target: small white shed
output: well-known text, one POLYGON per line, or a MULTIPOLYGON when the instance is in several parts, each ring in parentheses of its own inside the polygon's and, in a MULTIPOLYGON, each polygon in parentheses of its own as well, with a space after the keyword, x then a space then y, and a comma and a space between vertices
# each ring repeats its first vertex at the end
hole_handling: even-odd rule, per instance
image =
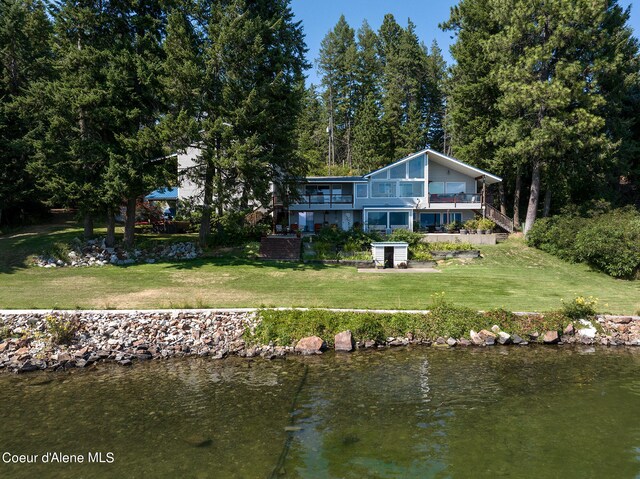
POLYGON ((408 242, 374 242, 372 245, 372 253, 376 268, 377 267, 383 267, 387 268, 398 267, 398 265, 402 263, 406 264, 408 260, 408 242))

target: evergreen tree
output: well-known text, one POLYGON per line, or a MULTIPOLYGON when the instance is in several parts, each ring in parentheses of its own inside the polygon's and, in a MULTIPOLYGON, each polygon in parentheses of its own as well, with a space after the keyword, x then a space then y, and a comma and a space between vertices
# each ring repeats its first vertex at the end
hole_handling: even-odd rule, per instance
POLYGON ((427 131, 426 140, 429 147, 437 151, 441 151, 446 154, 444 142, 444 129, 446 105, 446 95, 445 91, 446 75, 446 64, 441 51, 436 41, 434 40, 426 60, 425 107, 426 107, 425 120, 425 124, 427 131))
POLYGON ((30 85, 35 81, 44 80, 50 75, 50 59, 51 55, 49 41, 51 26, 42 3, 35 0, 8 0, 0 3, 0 225, 3 220, 3 212, 9 209, 18 207, 38 197, 33 177, 28 171, 28 165, 31 155, 30 149, 24 138, 29 129, 29 121, 26 115, 21 115, 20 103, 30 85))
POLYGON ((360 173, 365 173, 380 168, 389 162, 385 154, 387 137, 376 96, 371 92, 358 110, 355 118, 354 139, 354 158, 360 173))
POLYGON ((105 139, 113 135, 109 121, 110 111, 104 66, 109 63, 109 48, 111 37, 105 14, 105 7, 101 2, 85 1, 68 1, 61 3, 54 13, 54 26, 52 67, 55 74, 51 80, 44 79, 33 83, 21 107, 24 112, 29 112, 29 121, 31 128, 28 138, 35 151, 34 160, 30 165, 31 171, 37 176, 38 186, 47 195, 50 204, 73 207, 77 208, 84 219, 85 237, 93 236, 93 217, 103 206, 103 174, 109 154, 105 139))
POLYGON ((459 38, 453 52, 458 64, 454 70, 452 101, 455 145, 465 145, 461 150, 484 150, 486 156, 507 171, 530 170, 530 183, 526 230, 531 227, 537 216, 542 185, 547 189, 545 210, 549 210, 552 191, 567 191, 574 197, 577 185, 588 184, 593 193, 595 183, 601 182, 603 167, 615 157, 618 144, 611 114, 621 103, 608 85, 621 85, 627 89, 635 68, 633 61, 637 48, 624 24, 624 17, 616 1, 604 3, 518 0, 481 2, 464 0, 445 26, 456 29, 459 38), (487 110, 472 126, 463 126, 464 120, 480 110, 478 99, 486 102, 490 97, 496 108, 487 110), (465 129, 466 140, 458 133, 465 129))
MULTIPOLYGON (((326 111, 319 95, 314 85, 305 90, 301 112, 298 118, 296 126, 296 136, 297 140, 296 151, 297 156, 301 158, 308 167, 310 174, 319 175, 324 175, 328 174, 327 163, 329 142, 328 141, 327 123, 326 111)), ((354 157, 357 157, 354 150, 354 157)))
POLYGON ((353 127, 358 94, 356 79, 357 59, 358 57, 354 31, 348 24, 343 14, 336 25, 325 37, 322 41, 318 63, 319 70, 323 74, 322 83, 325 89, 324 94, 324 102, 328 110, 330 151, 329 167, 338 164, 352 168, 353 127))
POLYGON ((287 0, 269 1, 225 0, 204 5, 191 23, 193 29, 172 27, 164 45, 168 60, 179 57, 179 50, 194 62, 194 69, 181 71, 182 83, 200 92, 198 100, 193 102, 189 95, 169 94, 174 117, 189 118, 183 124, 189 130, 178 129, 180 134, 202 149, 193 174, 203 186, 203 213, 200 228, 200 241, 205 244, 210 234, 212 212, 221 215, 227 209, 246 209, 253 202, 267 202, 272 182, 279 191, 306 170, 295 152, 295 128, 303 97, 304 42, 300 24, 295 22, 287 0), (190 122, 195 122, 196 128, 191 127, 190 122))

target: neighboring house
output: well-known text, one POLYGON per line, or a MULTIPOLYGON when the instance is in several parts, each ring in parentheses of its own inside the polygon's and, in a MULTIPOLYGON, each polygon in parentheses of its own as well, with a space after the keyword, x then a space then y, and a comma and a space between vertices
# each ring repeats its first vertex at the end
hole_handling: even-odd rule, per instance
POLYGON ((345 230, 359 224, 366 230, 388 231, 401 228, 405 229, 438 230, 450 222, 463 222, 477 215, 488 216, 504 229, 512 231, 512 221, 487 203, 487 186, 501 182, 501 178, 430 149, 425 149, 363 176, 335 177, 308 177, 298 186, 298 195, 292 195, 289 199, 274 198, 277 218, 294 230, 314 232, 326 225, 334 225, 345 230))

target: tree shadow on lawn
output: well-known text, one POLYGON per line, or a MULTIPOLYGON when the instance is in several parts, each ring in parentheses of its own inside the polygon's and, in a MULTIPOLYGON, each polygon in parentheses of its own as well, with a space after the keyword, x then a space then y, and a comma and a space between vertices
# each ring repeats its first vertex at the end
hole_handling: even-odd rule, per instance
POLYGON ((315 271, 327 269, 334 266, 321 263, 305 263, 298 261, 285 261, 267 260, 233 257, 223 257, 221 258, 203 258, 191 260, 177 261, 159 261, 155 264, 167 264, 168 268, 180 270, 193 270, 210 266, 218 267, 235 266, 249 266, 260 269, 272 269, 296 271, 314 270, 315 271))
POLYGON ((27 227, 7 235, 0 236, 0 274, 10 274, 29 267, 29 258, 42 254, 47 254, 56 243, 68 244, 82 232, 75 221, 71 221, 67 224, 42 225, 27 227))

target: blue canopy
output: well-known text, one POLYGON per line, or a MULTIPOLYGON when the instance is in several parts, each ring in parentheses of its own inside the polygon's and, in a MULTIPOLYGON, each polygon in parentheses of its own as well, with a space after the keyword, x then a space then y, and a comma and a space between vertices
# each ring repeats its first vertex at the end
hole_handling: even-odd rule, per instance
POLYGON ((167 187, 168 188, 161 188, 154 191, 144 198, 151 201, 174 201, 178 199, 178 187, 171 188, 167 187))

